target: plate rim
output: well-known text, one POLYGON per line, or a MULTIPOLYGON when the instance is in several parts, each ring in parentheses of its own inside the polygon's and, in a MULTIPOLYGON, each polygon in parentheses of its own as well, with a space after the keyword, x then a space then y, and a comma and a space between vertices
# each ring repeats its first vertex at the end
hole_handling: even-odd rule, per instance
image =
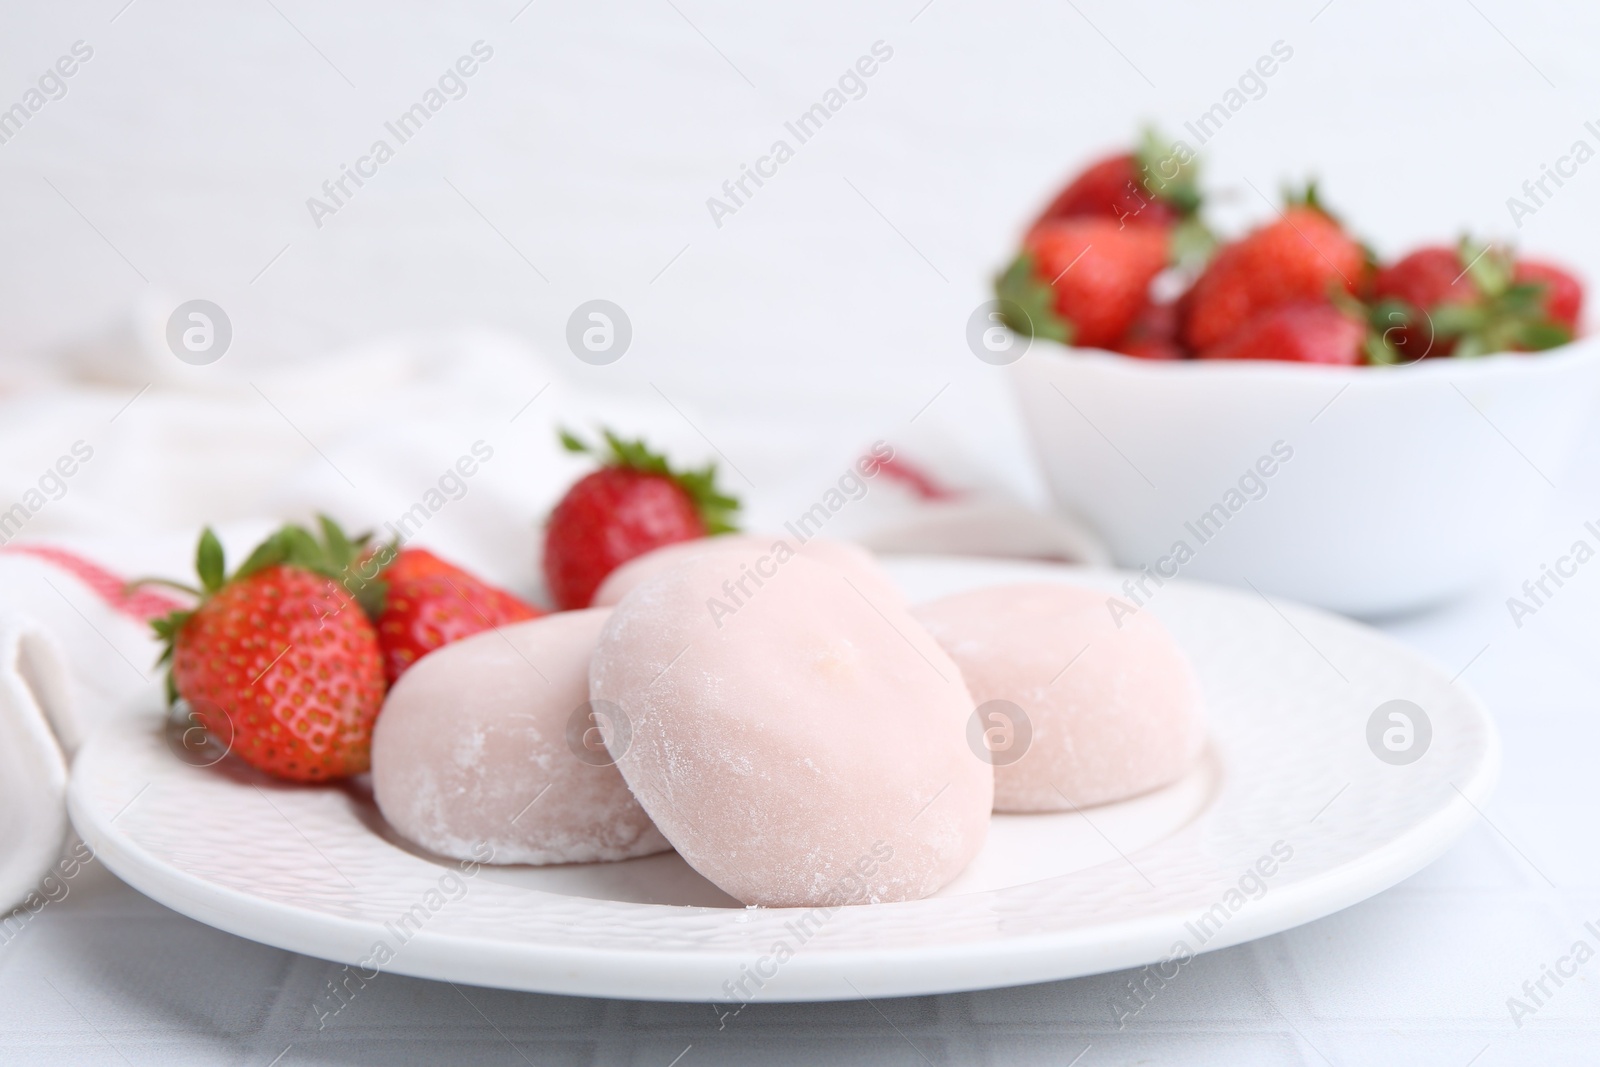
MULTIPOLYGON (((1154 963, 1149 944, 1195 914, 1192 909, 1173 906, 1081 927, 990 936, 888 948, 831 948, 794 957, 824 958, 841 982, 794 981, 753 998, 762 1002, 808 1002, 935 994, 1067 979, 1154 963)), ((659 1001, 708 1002, 704 984, 736 976, 751 954, 730 948, 661 949, 562 945, 496 940, 473 933, 427 929, 417 931, 381 969, 387 973, 538 993, 659 1001)), ((266 945, 356 967, 385 927, 376 919, 343 917, 299 907, 207 879, 168 863, 113 825, 122 812, 109 816, 90 799, 75 757, 67 801, 71 821, 109 870, 149 898, 210 926, 266 945)), ((1503 750, 1495 720, 1474 692, 1458 683, 1459 697, 1483 727, 1483 754, 1465 780, 1451 780, 1464 803, 1450 802, 1424 815, 1395 838, 1325 870, 1276 887, 1233 916, 1195 955, 1240 944, 1322 918, 1374 896, 1432 863, 1474 822, 1498 781, 1503 750)), ((890 564, 979 565, 1039 575, 1041 566, 1062 577, 1119 579, 1137 572, 973 557, 919 555, 894 557, 890 564)), ((1428 655, 1344 616, 1297 604, 1293 608, 1357 629, 1446 679, 1449 674, 1428 655)), ((104 734, 148 727, 149 721, 129 714, 101 724, 80 752, 97 751, 104 734)), ((1211 583, 1184 581, 1191 589, 1242 597, 1241 591, 1211 583)), ((866 909, 906 909, 925 901, 862 905, 866 909)), ((1167 841, 1192 830, 1207 817, 1204 811, 1167 841)), ((676 905, 632 905, 640 907, 682 907, 694 912, 730 910, 676 905)))

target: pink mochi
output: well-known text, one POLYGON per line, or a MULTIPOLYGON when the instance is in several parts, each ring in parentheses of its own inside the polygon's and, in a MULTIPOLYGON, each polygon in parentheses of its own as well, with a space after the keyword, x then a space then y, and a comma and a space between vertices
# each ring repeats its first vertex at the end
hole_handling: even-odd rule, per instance
POLYGON ((788 557, 732 614, 715 609, 729 575, 742 573, 744 551, 702 553, 636 587, 616 608, 605 626, 591 665, 591 697, 616 704, 631 728, 631 743, 617 763, 637 799, 686 861, 717 886, 747 905, 806 907, 907 900, 931 895, 961 872, 986 840, 993 794, 993 769, 966 744, 966 726, 973 704, 955 664, 899 602, 869 603, 835 572, 802 556, 788 557))
POLYGON ((432 852, 453 858, 482 860, 482 845, 492 848, 492 864, 552 864, 626 859, 671 848, 632 796, 600 739, 609 722, 588 716, 588 666, 608 609, 560 613, 475 635, 432 652, 413 665, 392 688, 377 721, 372 741, 372 779, 376 801, 384 817, 402 837, 432 852))
POLYGON ((1204 742, 1203 708, 1198 683, 1191 666, 1164 626, 1146 610, 1113 622, 1103 593, 1065 585, 1040 583, 986 588, 949 596, 912 610, 959 666, 979 712, 973 732, 980 746, 993 749, 996 812, 1051 812, 1111 802, 1148 792, 1181 778, 1196 760, 1204 742), (1005 701, 1023 710, 1025 725, 1004 705, 983 707, 991 701, 1005 701))
MULTIPOLYGON (((752 566, 764 556, 771 556, 780 541, 788 554, 797 552, 797 540, 791 536, 734 533, 669 544, 628 561, 608 575, 596 592, 591 606, 614 606, 630 591, 647 580, 705 552, 735 549, 747 552, 752 566)), ((798 554, 845 574, 865 594, 875 602, 885 599, 902 603, 901 595, 871 553, 856 544, 833 540, 814 538, 798 543, 798 554)))

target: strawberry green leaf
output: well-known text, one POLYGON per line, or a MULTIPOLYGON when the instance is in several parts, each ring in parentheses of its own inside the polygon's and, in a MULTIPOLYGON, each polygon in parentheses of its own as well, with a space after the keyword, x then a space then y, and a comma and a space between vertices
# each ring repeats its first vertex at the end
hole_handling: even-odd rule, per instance
POLYGON ((1149 193, 1170 205, 1182 215, 1191 217, 1197 214, 1203 201, 1198 182, 1198 158, 1163 136, 1153 127, 1146 127, 1134 155, 1144 187, 1149 193))
POLYGON ((1363 341, 1363 353, 1370 364, 1384 366, 1394 366, 1407 362, 1384 333, 1374 331, 1367 334, 1363 341))
POLYGON ((350 591, 352 597, 368 617, 375 622, 381 615, 385 606, 389 584, 381 579, 374 579, 360 583, 350 591))
POLYGON ((1181 267, 1196 268, 1204 265, 1219 244, 1217 237, 1200 217, 1204 199, 1199 186, 1199 159, 1187 147, 1164 137, 1153 127, 1146 127, 1134 155, 1144 188, 1149 194, 1175 210, 1180 217, 1172 236, 1172 261, 1181 267))
POLYGON ((196 556, 196 569, 205 593, 214 593, 222 587, 225 577, 225 567, 224 552, 219 540, 208 525, 203 531, 197 547, 196 556))
POLYGON ((249 577, 268 567, 284 562, 286 555, 285 548, 280 537, 276 533, 257 546, 233 574, 231 579, 236 581, 249 577))
POLYGON ((675 479, 691 497, 710 535, 734 532, 738 529, 734 518, 741 505, 737 499, 720 491, 716 484, 716 468, 714 463, 698 470, 693 470, 677 475, 675 479))
POLYGON ((336 521, 320 513, 317 518, 323 535, 323 541, 326 546, 328 563, 337 571, 343 571, 356 559, 357 548, 336 521))
MULTIPOLYGON (((1379 306, 1368 307, 1361 299, 1349 292, 1340 282, 1330 280, 1325 288, 1328 301, 1349 317, 1368 321, 1370 325, 1376 325, 1380 317, 1379 306)), ((1396 301, 1391 303, 1398 304, 1402 310, 1408 306, 1396 301)), ((1396 310, 1392 307, 1383 310, 1396 310)))
POLYGON ((394 560, 398 553, 399 543, 398 539, 368 551, 373 536, 370 531, 351 537, 329 516, 318 514, 324 550, 325 575, 341 583, 346 591, 369 618, 375 622, 384 610, 388 584, 379 577, 365 577, 369 572, 378 574, 394 560))
POLYGON ((1198 268, 1208 261, 1218 246, 1217 236, 1195 216, 1181 221, 1172 229, 1171 244, 1172 261, 1182 267, 1198 268))
POLYGON ((608 429, 602 429, 602 434, 610 454, 613 465, 618 465, 645 472, 670 476, 671 471, 665 456, 651 452, 642 439, 629 441, 621 438, 608 429))
POLYGON ((172 611, 167 615, 152 620, 151 624, 153 630, 158 637, 165 641, 170 641, 194 612, 186 608, 172 611))
POLYGON ((181 609, 151 621, 152 630, 163 647, 157 661, 157 666, 168 666, 165 681, 165 690, 169 706, 176 703, 179 695, 170 668, 170 664, 174 656, 178 634, 193 614, 193 610, 181 609))
POLYGON ((376 623, 385 609, 390 583, 384 579, 384 573, 397 559, 402 545, 398 537, 368 549, 372 534, 364 534, 355 540, 356 552, 351 562, 340 570, 346 575, 343 585, 369 618, 376 623))
POLYGON ((1525 316, 1538 317, 1543 314, 1546 289, 1545 283, 1540 282, 1511 284, 1500 296, 1500 306, 1505 310, 1514 314, 1525 316))
POLYGON ((1545 321, 1528 323, 1523 326, 1518 337, 1519 347, 1529 351, 1543 351, 1569 343, 1573 340, 1573 334, 1570 329, 1559 323, 1545 321))
POLYGON ((1482 305, 1447 304, 1435 307, 1431 314, 1432 321, 1439 336, 1447 338, 1455 338, 1483 332, 1488 322, 1487 311, 1482 305))
POLYGON ((1509 253, 1495 249, 1493 245, 1480 245, 1469 237, 1462 237, 1458 247, 1458 256, 1464 273, 1469 276, 1485 296, 1492 299, 1504 295, 1511 286, 1513 269, 1512 259, 1509 253))
POLYGON ((1319 213, 1331 220, 1342 225, 1342 219, 1330 210, 1322 199, 1317 179, 1311 177, 1302 187, 1287 186, 1283 187, 1283 199, 1285 207, 1302 207, 1319 213))
POLYGON ((291 524, 283 528, 279 535, 284 539, 286 554, 285 562, 319 574, 328 574, 329 568, 326 550, 305 527, 291 524))
POLYGON ((1055 311, 1055 294, 1052 288, 1035 274, 1033 256, 1023 251, 994 282, 1001 318, 1010 329, 1022 336, 1041 337, 1070 345, 1074 330, 1072 325, 1055 311))

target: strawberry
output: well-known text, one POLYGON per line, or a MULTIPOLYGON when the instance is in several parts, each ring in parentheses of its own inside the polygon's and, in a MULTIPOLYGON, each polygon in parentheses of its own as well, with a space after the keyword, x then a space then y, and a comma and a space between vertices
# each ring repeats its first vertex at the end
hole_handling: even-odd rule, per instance
POLYGON ((1270 308, 1297 301, 1328 301, 1334 292, 1356 292, 1366 271, 1367 255, 1358 243, 1346 234, 1339 224, 1317 205, 1314 190, 1309 190, 1303 203, 1291 205, 1278 220, 1254 231, 1237 242, 1223 247, 1196 281, 1187 296, 1183 336, 1188 345, 1198 352, 1215 346, 1270 308))
POLYGON ((542 616, 542 612, 509 593, 420 548, 384 549, 379 552, 392 560, 381 570, 382 604, 376 623, 386 680, 391 685, 417 660, 436 648, 489 629, 542 616))
POLYGON ((1179 206, 1153 190, 1143 177, 1136 153, 1127 153, 1109 157, 1092 164, 1074 178, 1055 198, 1037 220, 1035 225, 1076 217, 1098 217, 1125 220, 1128 224, 1166 226, 1174 225, 1183 213, 1179 206))
POLYGON ((1374 332, 1368 357, 1379 363, 1412 362, 1425 355, 1473 356, 1502 351, 1543 350, 1572 340, 1582 302, 1582 286, 1567 271, 1538 261, 1516 261, 1510 252, 1464 240, 1454 249, 1435 245, 1416 250, 1379 272, 1374 279, 1370 319, 1374 332))
POLYGON ((1412 362, 1427 355, 1449 355, 1455 339, 1437 337, 1429 316, 1434 309, 1449 304, 1476 304, 1482 296, 1477 284, 1469 275, 1456 249, 1442 246, 1430 246, 1416 250, 1376 273, 1371 288, 1375 311, 1373 326, 1384 331, 1384 336, 1399 358, 1394 362, 1412 362))
POLYGON ((209 527, 201 535, 195 562, 202 588, 181 587, 199 599, 195 606, 153 621, 153 629, 166 646, 160 662, 171 664, 166 683, 170 702, 182 697, 207 733, 256 769, 293 781, 327 781, 368 770, 372 727, 385 695, 383 669, 376 631, 355 598, 341 584, 360 550, 330 520, 322 519, 322 542, 300 526, 286 526, 260 545, 232 575, 226 577, 222 547, 209 527))
POLYGON ((1569 332, 1576 334, 1583 298, 1583 285, 1572 275, 1560 267, 1540 261, 1519 259, 1513 267, 1513 283, 1543 285, 1546 289, 1542 306, 1545 316, 1554 323, 1566 327, 1569 332))
POLYGON ((674 472, 663 457, 649 451, 643 441, 625 441, 604 429, 604 449, 593 449, 563 429, 559 438, 568 451, 596 455, 603 465, 574 484, 551 513, 546 532, 542 569, 552 597, 561 609, 587 608, 599 584, 619 565, 663 545, 733 531, 732 516, 740 508, 737 500, 722 493, 715 484, 715 465, 689 472, 674 472))
POLYGON ((1474 303, 1482 296, 1475 281, 1468 273, 1457 248, 1442 246, 1429 246, 1416 250, 1378 271, 1373 280, 1371 294, 1375 299, 1390 298, 1403 300, 1418 308, 1428 309, 1449 303, 1474 303))
POLYGON ((1093 217, 1116 219, 1126 224, 1170 227, 1196 215, 1201 203, 1192 155, 1163 141, 1154 131, 1147 131, 1137 151, 1105 157, 1080 172, 1056 197, 1036 221, 1035 226, 1068 218, 1093 217))
POLYGON ((1186 353, 1177 338, 1178 308, 1174 302, 1147 302, 1140 310, 1126 332, 1113 347, 1114 351, 1139 358, 1155 360, 1170 360, 1186 358, 1186 353))
POLYGON ((1113 350, 1122 354, 1141 359, 1157 361, 1181 360, 1187 358, 1187 353, 1173 341, 1149 338, 1121 341, 1113 350))
POLYGON ((995 284, 1006 322, 1019 333, 1050 338, 1081 347, 1104 348, 1117 342, 1146 303, 1151 280, 1169 264, 1170 234, 1156 227, 1124 227, 1112 219, 1076 218, 1039 225, 1025 237, 1023 251, 995 284))
POLYGON ((1198 353, 1200 359, 1273 360, 1336 365, 1356 365, 1362 362, 1366 326, 1360 319, 1331 304, 1306 301, 1279 305, 1264 312, 1220 343, 1198 353))

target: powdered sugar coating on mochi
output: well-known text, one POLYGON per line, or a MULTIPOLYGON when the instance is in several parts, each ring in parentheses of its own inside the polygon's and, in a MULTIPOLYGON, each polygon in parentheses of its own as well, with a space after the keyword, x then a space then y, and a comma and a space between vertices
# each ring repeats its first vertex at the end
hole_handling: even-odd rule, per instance
MULTIPOLYGON (((1022 708, 1032 732, 1026 750, 1014 763, 996 758, 995 810, 1003 812, 1059 811, 1132 797, 1178 780, 1196 760, 1204 741, 1202 698, 1191 666, 1164 626, 1146 610, 1113 622, 1102 593, 1061 584, 1033 583, 971 590, 916 607, 912 611, 960 666, 977 707, 1001 699, 1022 708)), ((1024 732, 1013 722, 1013 738, 1024 732)))
POLYGON ((430 851, 454 858, 483 860, 483 844, 493 849, 491 863, 549 864, 623 859, 665 851, 670 847, 629 792, 618 769, 605 760, 581 759, 568 742, 569 720, 588 700, 588 663, 609 610, 559 613, 476 635, 434 651, 414 664, 393 687, 379 716, 372 742, 372 777, 376 801, 385 818, 401 836, 430 851))
POLYGON ((986 837, 992 800, 992 769, 969 750, 964 735, 972 704, 957 668, 899 603, 871 604, 837 572, 799 556, 787 558, 731 615, 711 609, 729 575, 740 575, 746 554, 736 551, 701 554, 641 584, 624 598, 607 622, 591 665, 591 696, 617 704, 631 724, 631 745, 617 762, 635 795, 687 863, 743 903, 770 906, 817 906, 916 899, 935 892, 965 868, 986 837))
POLYGON ((787 551, 842 572, 875 603, 885 600, 903 604, 903 599, 871 552, 853 543, 814 537, 802 542, 794 537, 753 533, 732 533, 666 545, 626 562, 611 573, 596 591, 591 606, 615 606, 630 591, 649 579, 706 552, 733 549, 746 552, 752 565, 764 557, 775 557, 775 547, 781 542, 787 551))

